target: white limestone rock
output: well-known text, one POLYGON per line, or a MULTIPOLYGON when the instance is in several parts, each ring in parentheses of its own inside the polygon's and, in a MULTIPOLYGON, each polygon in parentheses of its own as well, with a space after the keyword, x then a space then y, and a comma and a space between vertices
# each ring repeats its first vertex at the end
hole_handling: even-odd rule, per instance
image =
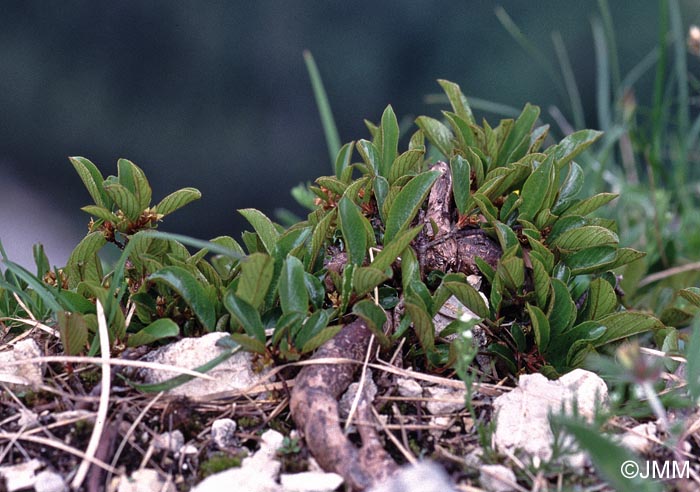
POLYGON ((449 388, 447 387, 434 386, 425 388, 426 395, 429 399, 425 404, 427 411, 433 415, 450 415, 465 408, 465 401, 466 391, 462 389, 449 388))
POLYGON ((37 474, 34 486, 35 492, 68 492, 68 487, 61 475, 52 471, 46 470, 37 474))
POLYGON ((12 387, 19 386, 28 386, 36 388, 42 384, 45 364, 41 363, 31 362, 23 364, 17 364, 15 363, 43 356, 39 346, 32 338, 25 338, 13 344, 11 350, 0 352, 0 382, 7 383, 12 387))
POLYGON ((415 380, 410 378, 406 378, 398 377, 396 380, 397 390, 400 396, 408 398, 418 398, 422 397, 423 391, 423 387, 415 380))
POLYGON ((211 428, 211 438, 217 448, 222 450, 236 446, 236 441, 235 432, 237 428, 237 425, 235 421, 229 418, 222 418, 214 421, 211 428))
POLYGON ((284 439, 283 435, 273 430, 268 430, 261 437, 260 448, 254 455, 243 460, 240 467, 229 469, 208 477, 194 488, 192 492, 219 492, 223 490, 244 490, 248 492, 283 492, 283 487, 276 482, 282 464, 278 460, 276 454, 284 439))
POLYGON ((284 492, 333 492, 343 483, 343 479, 340 475, 333 473, 327 473, 310 471, 301 473, 289 474, 280 474, 280 481, 284 492))
POLYGON ((627 431, 622 437, 621 444, 633 452, 639 454, 645 454, 651 451, 651 450, 654 445, 654 441, 657 437, 657 425, 653 422, 649 422, 647 423, 638 425, 627 431))
POLYGON ((178 453, 183 448, 185 440, 181 431, 176 430, 172 432, 164 432, 164 433, 155 435, 153 439, 153 444, 155 449, 167 451, 173 454, 178 453))
MULTIPOLYGON (((608 392, 605 382, 594 373, 581 369, 577 369, 552 382, 540 374, 524 375, 520 377, 518 385, 513 391, 503 394, 494 400, 494 409, 497 413, 494 443, 498 451, 512 453, 518 451, 535 462, 540 461, 549 461, 551 457, 553 437, 548 418, 549 413, 558 414, 563 407, 566 413, 571 413, 572 401, 576 400, 579 415, 591 422, 597 409, 607 406, 608 392)), ((586 461, 585 454, 580 453, 563 458, 569 465, 575 468, 582 469, 586 461)))
POLYGON ((382 483, 370 489, 370 492, 454 492, 456 491, 443 468, 433 462, 427 461, 423 461, 414 466, 409 465, 401 468, 394 476, 382 483))
POLYGON ((129 477, 124 477, 120 479, 117 492, 150 492, 154 491, 165 492, 176 492, 176 488, 171 478, 163 479, 157 470, 145 468, 134 471, 129 477))
POLYGON ((36 471, 45 465, 38 459, 33 459, 20 464, 0 466, 0 483, 4 478, 5 486, 7 492, 12 492, 33 487, 36 481, 36 471))
POLYGON ((490 492, 512 492, 516 490, 513 485, 517 485, 517 480, 514 472, 510 469, 502 465, 483 465, 480 469, 480 483, 483 488, 490 492))
MULTIPOLYGON (((260 383, 264 373, 258 373, 254 371, 251 362, 252 355, 247 352, 240 351, 206 373, 215 380, 209 380, 198 378, 169 390, 168 394, 196 398, 203 398, 209 395, 223 392, 248 388, 260 383)), ((215 332, 196 338, 186 338, 152 352, 147 355, 143 360, 171 365, 188 369, 193 369, 208 362, 228 349, 216 346, 216 342, 221 338, 226 337, 227 333, 215 332)), ((149 369, 142 369, 139 373, 145 383, 160 383, 175 376, 176 373, 149 369)))

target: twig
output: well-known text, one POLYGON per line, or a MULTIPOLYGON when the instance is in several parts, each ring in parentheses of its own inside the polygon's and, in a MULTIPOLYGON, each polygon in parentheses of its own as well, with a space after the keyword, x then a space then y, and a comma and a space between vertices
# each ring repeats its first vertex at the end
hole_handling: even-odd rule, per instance
POLYGON ((142 368, 153 369, 184 374, 208 380, 215 380, 215 378, 206 374, 177 366, 150 362, 128 360, 122 359, 110 359, 103 362, 101 358, 97 357, 67 356, 44 356, 25 359, 21 360, 9 361, 3 363, 4 366, 23 365, 29 363, 61 362, 78 363, 91 363, 112 365, 142 368))
POLYGON ((107 414, 109 406, 109 398, 111 387, 111 368, 109 363, 110 355, 109 336, 107 324, 103 307, 98 299, 96 305, 98 328, 98 332, 100 339, 101 358, 102 362, 100 400, 98 405, 97 416, 91 437, 86 450, 85 457, 81 463, 70 486, 75 490, 80 488, 89 470, 91 462, 90 459, 94 459, 96 451, 99 445, 107 418, 107 414))
POLYGON ((4 433, 0 433, 0 439, 10 440, 14 439, 31 442, 47 446, 63 451, 81 458, 112 473, 117 473, 118 471, 102 461, 98 459, 89 456, 77 449, 66 445, 59 441, 42 437, 17 433, 4 433))
POLYGON ((700 270, 700 262, 693 262, 695 263, 690 263, 671 268, 649 275, 640 281, 638 285, 640 288, 663 279, 676 275, 687 272, 695 270, 700 270))

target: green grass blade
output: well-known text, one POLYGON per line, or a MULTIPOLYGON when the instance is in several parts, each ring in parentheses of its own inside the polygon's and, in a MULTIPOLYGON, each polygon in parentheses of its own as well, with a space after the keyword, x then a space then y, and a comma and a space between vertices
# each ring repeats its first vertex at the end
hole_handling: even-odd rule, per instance
POLYGON ((611 113, 610 109, 611 105, 610 94, 610 73, 608 51, 604 31, 601 22, 597 19, 591 20, 593 34, 596 66, 596 98, 599 128, 603 131, 607 131, 611 125, 611 113))
POLYGON ((559 63, 567 92, 571 110, 573 115, 574 125, 576 129, 583 129, 585 126, 585 120, 583 107, 580 94, 573 71, 565 44, 559 31, 552 32, 552 40, 559 63))
POLYGON ((340 139, 327 96, 320 74, 311 52, 307 50, 303 54, 304 59, 311 82, 316 102, 319 112, 325 136, 329 154, 331 166, 332 169, 335 164, 336 157, 340 149, 340 139))
MULTIPOLYGON (((547 56, 531 43, 516 24, 503 7, 499 6, 495 9, 496 16, 506 30, 521 48, 529 54, 542 68, 548 75, 554 84, 556 89, 563 98, 566 98, 566 94, 561 82, 554 67, 547 56)), ((470 97, 470 103, 474 102, 470 97)))
POLYGON ((686 50, 685 37, 683 28, 678 0, 670 0, 669 5, 670 29, 673 42, 674 62, 674 68, 678 92, 677 96, 678 114, 678 129, 682 141, 686 137, 689 124, 689 109, 688 76, 686 58, 686 50))
POLYGON ((660 53, 659 47, 654 47, 651 51, 644 56, 627 74, 620 83, 620 90, 623 91, 628 88, 634 86, 643 75, 652 68, 659 59, 660 53))
POLYGON ((3 261, 5 264, 7 269, 16 277, 26 282, 28 286, 32 288, 42 300, 47 307, 55 313, 64 309, 57 300, 52 290, 33 274, 21 266, 11 261, 5 259, 3 261))
POLYGON ((618 91, 620 87, 621 77, 621 72, 619 62, 617 45, 612 17, 607 0, 598 0, 599 11, 600 11, 602 21, 602 25, 607 43, 608 49, 608 54, 610 62, 611 82, 614 91, 618 91))
POLYGON ((661 167, 660 160, 663 136, 665 105, 664 96, 666 80, 667 60, 667 55, 665 47, 665 42, 668 24, 668 6, 666 0, 660 1, 659 20, 659 38, 658 42, 659 52, 659 58, 656 67, 656 72, 654 82, 652 101, 651 128, 651 149, 649 160, 655 175, 660 178, 661 167))

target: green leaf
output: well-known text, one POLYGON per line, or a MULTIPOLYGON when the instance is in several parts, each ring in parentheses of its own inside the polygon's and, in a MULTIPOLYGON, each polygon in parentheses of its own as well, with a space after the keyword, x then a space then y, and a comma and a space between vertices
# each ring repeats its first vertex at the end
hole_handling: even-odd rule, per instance
POLYGON ((70 161, 79 175, 95 204, 106 209, 111 209, 112 205, 111 201, 108 197, 104 189, 104 178, 95 165, 89 160, 83 157, 69 157, 70 161))
POLYGON ((298 348, 304 347, 307 342, 316 336, 327 327, 330 318, 328 313, 324 310, 320 310, 315 312, 310 316, 306 320, 294 339, 294 346, 298 348))
POLYGON ((342 326, 329 326, 324 329, 310 339, 302 346, 300 350, 303 355, 310 352, 321 346, 322 344, 331 339, 342 329, 342 326))
POLYGON ((512 256, 505 259, 500 259, 497 269, 497 274, 508 289, 514 292, 521 290, 524 284, 524 263, 522 259, 518 257, 512 256))
POLYGON ((389 170, 388 177, 389 184, 393 184, 401 177, 417 173, 419 170, 425 151, 422 149, 416 149, 412 150, 409 150, 399 155, 394 161, 389 170))
POLYGON ((339 150, 335 159, 335 164, 334 168, 336 177, 340 179, 344 172, 350 165, 355 144, 352 140, 351 142, 344 144, 339 150))
POLYGON ((359 267, 355 269, 353 276, 353 286, 356 293, 359 297, 364 296, 377 286, 385 281, 389 278, 383 271, 371 266, 368 267, 359 267))
POLYGON ((168 215, 181 208, 193 201, 201 198, 201 194, 199 190, 189 187, 178 190, 164 197, 155 207, 157 214, 168 215))
POLYGON ((550 289, 550 278, 542 262, 532 255, 531 256, 531 261, 533 269, 533 281, 537 305, 540 307, 544 307, 548 297, 550 289))
POLYGON ((373 174, 381 175, 380 172, 381 157, 377 148, 373 142, 363 139, 362 139, 357 142, 356 147, 361 156, 369 169, 373 170, 373 174))
POLYGON ((382 135, 381 156, 379 171, 379 175, 387 178, 389 174, 389 170, 397 156, 398 151, 399 129, 398 121, 391 105, 388 105, 382 116, 380 129, 382 135))
POLYGON ((338 207, 340 218, 340 225, 346 247, 349 257, 349 262, 355 265, 361 265, 366 257, 368 245, 366 231, 364 223, 366 220, 359 209, 346 194, 340 201, 338 207))
POLYGON ((96 253, 107 243, 101 231, 97 231, 88 234, 84 237, 71 253, 66 265, 66 274, 67 272, 70 287, 75 287, 82 280, 89 280, 97 282, 101 282, 101 265, 96 253))
POLYGON ((454 146, 453 135, 449 128, 439 121, 433 118, 425 116, 419 116, 416 120, 416 124, 423 132, 429 141, 448 159, 451 157, 454 146))
POLYGON ((322 248, 323 248, 326 240, 329 233, 330 225, 334 220, 336 216, 336 210, 334 209, 327 213, 323 217, 313 229, 311 243, 311 252, 309 256, 309 265, 314 265, 322 248))
POLYGON ((372 267, 373 267, 381 271, 384 271, 391 266, 401 253, 409 246, 411 242, 423 228, 422 226, 417 226, 400 233, 389 242, 385 242, 383 249, 379 252, 372 263, 372 267))
POLYGON ((143 209, 140 208, 139 203, 135 195, 124 186, 118 183, 110 183, 105 186, 105 190, 108 195, 131 222, 135 222, 140 216, 143 209))
POLYGON ((613 287, 610 283, 601 278, 597 278, 591 281, 585 304, 584 311, 585 319, 597 320, 613 312, 618 307, 618 299, 613 287))
POLYGON ((531 222, 536 215, 543 207, 546 208, 551 204, 544 203, 547 195, 547 190, 552 188, 555 184, 556 170, 552 159, 547 157, 532 173, 526 180, 522 187, 521 196, 522 202, 519 208, 520 217, 531 222))
POLYGON ((564 262, 568 268, 570 268, 572 274, 577 275, 585 273, 591 273, 602 270, 615 261, 617 251, 615 247, 607 245, 584 249, 568 255, 564 258, 564 262))
POLYGON ((141 211, 149 207, 151 200, 151 189, 143 171, 132 162, 126 159, 118 159, 118 171, 119 183, 124 186, 135 195, 141 211))
POLYGON ((90 205, 80 208, 85 212, 99 219, 110 222, 114 224, 118 222, 118 217, 108 209, 95 205, 90 205))
POLYGON ((190 272, 179 266, 168 266, 147 277, 149 281, 159 281, 164 283, 177 292, 192 310, 207 331, 213 331, 216 323, 215 310, 212 302, 207 293, 202 285, 190 272))
POLYGON ((553 155, 558 168, 561 169, 601 137, 603 133, 599 131, 589 130, 581 130, 567 136, 557 145, 547 150, 547 153, 553 155))
POLYGON ((387 319, 387 315, 383 309, 372 301, 366 299, 360 301, 353 306, 352 313, 361 318, 366 322, 367 326, 377 339, 382 346, 385 347, 391 346, 389 340, 383 331, 384 325, 387 319))
POLYGON ((422 303, 411 302, 407 299, 405 307, 408 314, 413 324, 415 332, 422 347, 427 355, 435 350, 434 339, 434 326, 431 318, 422 303))
POLYGON ((299 259, 293 256, 289 256, 285 261, 283 266, 279 284, 279 297, 283 313, 288 313, 293 311, 306 313, 308 309, 309 299, 305 284, 304 275, 304 269, 303 265, 299 259))
POLYGON ((244 216, 248 222, 252 225, 255 231, 262 242, 267 252, 270 254, 274 253, 276 243, 279 237, 279 233, 270 219, 257 209, 249 208, 238 210, 240 214, 244 216))
POLYGON ((562 233, 582 227, 588 223, 582 216, 576 215, 567 215, 558 219, 552 226, 551 230, 547 236, 547 240, 551 245, 562 233))
POLYGON ((462 118, 470 123, 474 124, 474 118, 470 107, 466 98, 462 92, 458 84, 442 79, 438 79, 438 82, 441 86, 446 94, 455 113, 462 118))
POLYGON ((569 170, 559 191, 559 194, 554 207, 555 211, 559 205, 563 204, 569 200, 575 198, 582 188, 584 180, 583 172, 580 166, 576 163, 572 161, 569 165, 569 170))
POLYGON ((551 330, 552 336, 556 336, 572 327, 576 319, 577 310, 565 283, 555 278, 551 280, 553 296, 547 313, 551 330))
POLYGON ((452 175, 452 189, 455 203, 458 210, 461 215, 466 215, 469 211, 467 208, 469 200, 471 183, 471 169, 468 161, 460 155, 455 155, 450 161, 450 167, 452 175))
POLYGON ((476 289, 467 283, 466 280, 460 281, 452 281, 453 276, 447 277, 446 275, 444 284, 449 290, 462 304, 473 312, 478 316, 482 318, 489 318, 489 310, 484 300, 476 289))
POLYGON ((310 273, 304 271, 304 280, 306 289, 309 295, 312 306, 316 309, 321 309, 324 303, 326 294, 324 285, 317 277, 310 273))
POLYGON ((620 312, 610 314, 596 321, 599 324, 606 327, 607 329, 604 335, 594 341, 594 346, 597 347, 641 333, 652 330, 660 329, 665 326, 656 318, 648 314, 639 312, 620 312))
POLYGON ((377 176, 373 181, 373 189, 375 198, 377 205, 378 210, 383 221, 386 218, 382 215, 384 210, 383 206, 386 198, 389 192, 390 186, 386 178, 381 176, 377 176))
POLYGON ((306 314, 298 311, 293 311, 284 314, 278 318, 276 322, 272 339, 272 346, 278 346, 285 336, 289 331, 294 336, 298 335, 299 330, 302 326, 306 314))
POLYGON ((526 308, 530 317, 535 338, 536 343, 539 350, 542 353, 546 352, 550 338, 550 325, 549 321, 542 310, 536 306, 531 305, 527 302, 526 308))
POLYGON ((505 140, 499 152, 497 166, 501 166, 518 160, 526 153, 530 145, 530 134, 533 126, 539 117, 540 111, 539 107, 527 103, 505 140))
POLYGON ((258 309, 264 300, 272 279, 274 270, 274 262, 270 256, 260 253, 254 253, 244 259, 241 263, 241 272, 239 279, 236 295, 256 309, 258 309))
POLYGON ((688 390, 693 400, 696 404, 700 399, 700 357, 696 356, 700 353, 700 316, 696 316, 692 324, 692 330, 685 354, 687 359, 686 372, 686 378, 688 386, 688 390))
POLYGON ((615 199, 618 195, 614 193, 601 193, 583 200, 573 205, 566 211, 567 215, 575 215, 586 216, 606 204, 615 199))
POLYGON ((163 318, 155 321, 134 334, 130 335, 127 341, 127 346, 131 347, 135 347, 143 345, 147 345, 156 341, 166 338, 174 337, 178 336, 180 331, 178 326, 175 322, 168 318, 163 318))
POLYGON ((224 305, 232 315, 243 327, 246 333, 261 342, 265 343, 265 330, 258 311, 248 303, 234 294, 230 290, 226 295, 223 300, 224 305))
POLYGON ((551 242, 552 246, 557 248, 562 251, 571 252, 594 247, 618 245, 619 240, 616 234, 608 229, 597 226, 583 226, 564 232, 551 242))
POLYGON ((694 287, 685 288, 678 291, 678 295, 686 300, 695 306, 700 307, 700 288, 694 287))
POLYGON ((439 171, 429 171, 416 176, 403 187, 396 197, 388 213, 384 238, 385 243, 389 242, 397 235, 408 227, 425 200, 432 186, 440 175, 439 171))
POLYGON ((80 355, 85 349, 87 344, 88 332, 88 327, 84 317, 79 313, 73 313, 65 311, 58 311, 57 318, 59 332, 64 351, 66 355, 80 355))

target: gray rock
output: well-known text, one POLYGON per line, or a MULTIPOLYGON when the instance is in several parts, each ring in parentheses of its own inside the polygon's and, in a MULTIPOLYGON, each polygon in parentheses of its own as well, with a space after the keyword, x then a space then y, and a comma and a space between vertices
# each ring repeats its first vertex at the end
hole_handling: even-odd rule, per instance
POLYGON ((33 362, 22 364, 14 364, 14 363, 42 356, 40 348, 36 342, 30 338, 25 338, 12 345, 12 350, 0 352, 0 382, 10 383, 10 387, 19 386, 29 386, 36 388, 42 384, 43 378, 44 364, 33 362))
MULTIPOLYGON (((264 374, 255 372, 252 367, 250 353, 241 351, 235 354, 228 359, 206 373, 215 380, 195 379, 168 391, 168 394, 197 398, 228 391, 244 389, 258 384, 264 374)), ((216 346, 216 342, 228 334, 216 332, 197 338, 186 338, 150 353, 143 359, 150 362, 154 362, 192 369, 207 363, 228 349, 216 346)), ((149 369, 141 369, 140 374, 145 383, 160 383, 175 376, 176 373, 149 369)))
POLYGON ((398 377, 396 380, 397 390, 400 396, 410 398, 417 398, 422 397, 423 391, 423 387, 414 379, 398 377))
MULTIPOLYGON (((351 408, 357 393, 360 383, 356 382, 349 385, 349 387, 341 397, 338 407, 340 416, 344 418, 348 417, 351 408)), ((368 369, 366 373, 366 376, 363 387, 365 396, 370 402, 373 401, 378 391, 377 387, 372 378, 372 371, 368 369)))
POLYGON ((217 448, 222 449, 230 448, 236 446, 236 441, 235 432, 237 428, 237 424, 234 420, 227 418, 218 419, 213 422, 211 430, 211 438, 217 448))
POLYGON ((483 488, 490 492, 511 492, 516 490, 513 485, 517 485, 516 476, 512 470, 502 465, 483 465, 480 469, 480 483, 483 488))
MULTIPOLYGON (((494 399, 494 409, 497 413, 494 443, 497 449, 502 452, 521 452, 524 456, 532 459, 535 464, 540 460, 549 461, 551 457, 553 437, 548 418, 548 413, 558 414, 563 408, 566 413, 571 413, 572 401, 576 400, 579 415, 591 422, 597 408, 607 406, 608 392, 605 382, 593 372, 577 369, 552 382, 540 374, 522 375, 517 388, 494 399)), ((581 469, 585 463, 585 454, 579 453, 573 456, 568 456, 564 459, 570 466, 581 469)))
POLYGON ((400 469, 397 474, 388 480, 372 488, 369 492, 455 492, 455 489, 444 470, 438 465, 432 462, 425 461, 413 466, 407 466, 400 469))

